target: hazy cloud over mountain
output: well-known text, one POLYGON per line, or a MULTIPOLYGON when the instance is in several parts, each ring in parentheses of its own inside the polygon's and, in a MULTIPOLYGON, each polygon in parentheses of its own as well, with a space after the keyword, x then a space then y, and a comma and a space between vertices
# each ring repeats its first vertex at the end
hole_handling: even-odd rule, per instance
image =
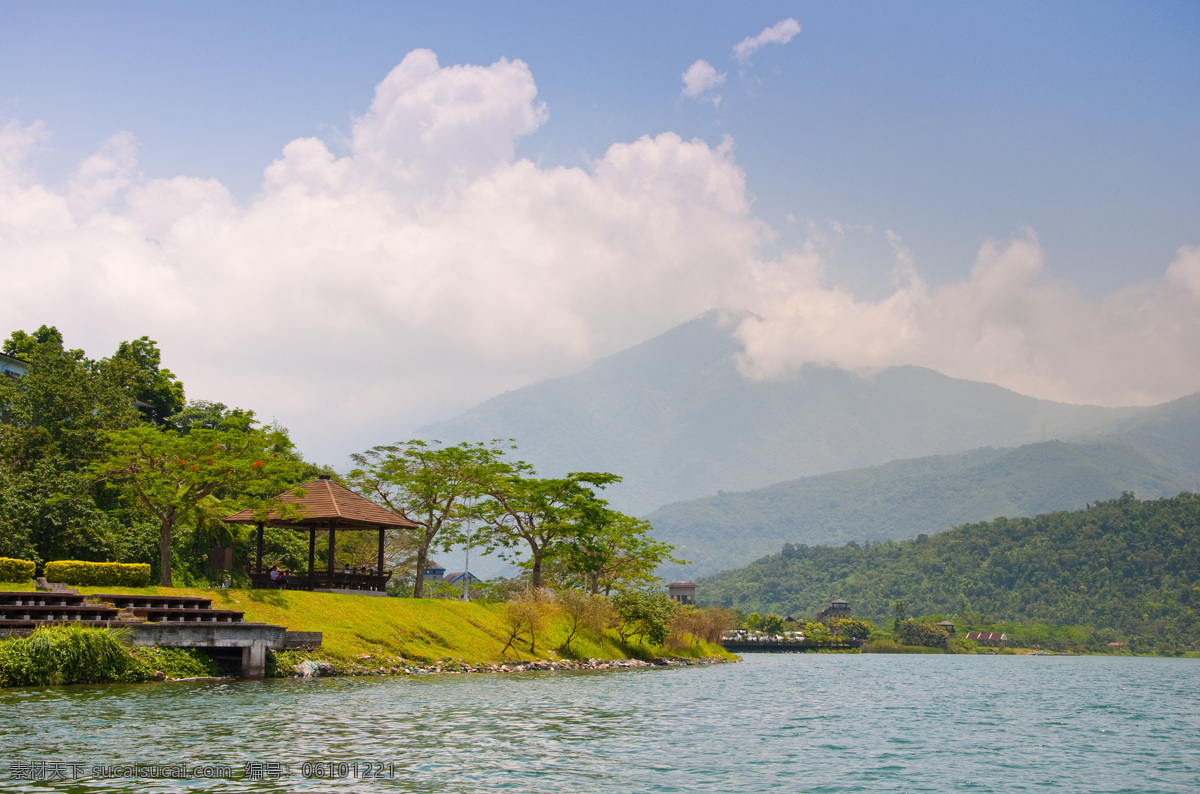
MULTIPOLYGON (((37 153, 51 141, 44 125, 12 122, 0 128, 0 279, 6 295, 5 329, 53 323, 95 356, 109 352, 119 340, 148 333, 159 341, 194 398, 216 398, 253 407, 294 427, 303 448, 327 460, 456 412, 501 390, 572 370, 715 307, 749 308, 764 318, 743 327, 746 372, 765 378, 809 360, 860 368, 912 362, 964 377, 987 379, 1035 396, 1111 404, 1162 401, 1200 388, 1200 252, 1184 247, 1159 278, 1095 300, 1051 275, 1033 232, 984 245, 968 279, 928 286, 897 237, 894 290, 882 300, 864 300, 832 283, 817 245, 774 258, 764 254, 775 232, 757 217, 730 139, 716 146, 666 132, 617 143, 585 167, 548 167, 514 156, 516 143, 550 118, 527 64, 504 58, 488 66, 441 66, 428 50, 414 50, 378 85, 368 110, 356 120, 343 152, 316 138, 297 138, 265 170, 258 195, 241 205, 219 181, 188 176, 148 180, 139 176, 134 136, 120 132, 84 161, 66 185, 45 184, 36 171, 37 153)), ((785 41, 793 34, 776 26, 747 42, 785 41)))

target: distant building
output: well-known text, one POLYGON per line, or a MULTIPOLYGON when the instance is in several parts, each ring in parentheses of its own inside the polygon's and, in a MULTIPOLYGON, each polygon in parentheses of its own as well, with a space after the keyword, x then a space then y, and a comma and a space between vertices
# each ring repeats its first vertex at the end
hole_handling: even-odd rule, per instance
POLYGON ((850 617, 850 603, 841 599, 836 599, 831 602, 830 606, 818 613, 817 620, 848 618, 850 617))
POLYGON ((443 581, 446 572, 446 568, 433 561, 429 561, 427 564, 424 577, 426 582, 439 582, 443 581))
POLYGON ((28 362, 16 357, 0 353, 0 376, 3 376, 14 379, 27 374, 29 367, 28 362))
POLYGON ((965 639, 973 641, 980 645, 987 647, 1002 647, 1007 646, 1009 641, 1005 633, 968 632, 965 639))
POLYGON ((482 581, 472 573, 455 571, 456 572, 444 572, 440 581, 449 584, 461 586, 464 580, 469 577, 469 588, 482 583, 482 581))
POLYGON ((955 624, 952 622, 947 620, 945 621, 940 621, 937 625, 945 629, 950 637, 954 637, 955 633, 955 624))
POLYGON ((685 581, 681 581, 668 584, 668 596, 682 605, 695 605, 696 584, 685 581))

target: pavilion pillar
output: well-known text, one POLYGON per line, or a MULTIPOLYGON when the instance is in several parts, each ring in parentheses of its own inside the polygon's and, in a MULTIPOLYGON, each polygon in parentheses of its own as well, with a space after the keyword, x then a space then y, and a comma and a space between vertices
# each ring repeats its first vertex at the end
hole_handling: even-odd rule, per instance
POLYGON ((329 540, 327 557, 328 586, 332 587, 336 562, 336 523, 331 520, 329 528, 329 540))
POLYGON ((256 568, 256 573, 262 573, 264 541, 264 522, 260 521, 257 524, 256 568))
POLYGON ((309 534, 308 573, 308 585, 310 590, 315 587, 314 578, 315 550, 315 528, 310 527, 309 534))
POLYGON ((378 575, 382 576, 384 567, 385 527, 379 527, 378 544, 377 571, 378 575))

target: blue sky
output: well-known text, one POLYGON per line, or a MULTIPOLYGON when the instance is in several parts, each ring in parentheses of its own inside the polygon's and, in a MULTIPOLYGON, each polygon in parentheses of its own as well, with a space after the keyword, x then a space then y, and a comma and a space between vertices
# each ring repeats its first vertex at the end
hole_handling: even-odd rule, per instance
MULTIPOLYGON (((689 241, 727 257, 689 270, 665 268, 653 284, 619 276, 649 299, 578 307, 538 329, 481 327, 426 361, 397 343, 366 351, 363 360, 449 384, 445 395, 395 404, 396 382, 354 381, 365 423, 387 416, 396 433, 528 380, 561 374, 720 303, 713 295, 739 295, 767 321, 744 332, 755 376, 771 376, 808 359, 853 366, 917 363, 1056 399, 1113 404, 1156 401, 1200 389, 1200 363, 1176 378, 1139 387, 1118 380, 1112 358, 1083 373, 1061 369, 1101 341, 1117 355, 1196 350, 1191 304, 1170 296, 1200 279, 1190 252, 1200 241, 1200 7, 1193 3, 612 3, 582 8, 563 4, 227 3, 63 3, 0 5, 0 114, 21 160, 11 184, 59 196, 73 217, 71 234, 37 225, 38 237, 15 219, 32 198, 13 199, 2 276, 51 295, 19 311, 14 326, 56 321, 96 354, 133 334, 157 337, 197 397, 223 395, 303 427, 321 399, 274 402, 269 389, 242 393, 208 361, 236 359, 247 346, 234 336, 189 347, 196 330, 178 318, 203 317, 212 295, 178 303, 178 294, 199 295, 207 261, 172 234, 201 218, 235 218, 201 236, 237 240, 208 256, 258 263, 265 216, 287 213, 265 200, 264 172, 295 139, 319 138, 332 157, 355 161, 355 123, 368 115, 376 87, 412 50, 431 49, 448 80, 455 65, 489 67, 502 58, 526 63, 528 76, 513 76, 510 110, 530 117, 489 116, 468 140, 516 150, 504 163, 476 163, 457 149, 432 173, 491 177, 525 157, 549 180, 559 165, 601 181, 607 163, 621 173, 613 195, 631 197, 630 174, 680 155, 647 179, 675 186, 639 193, 631 214, 681 218, 676 248, 643 228, 622 251, 593 265, 622 275, 625 266, 694 257, 689 241), (879 345, 845 330, 869 328, 881 338, 963 335, 978 343, 955 351, 917 345, 866 356, 879 345), (733 46, 788 18, 802 27, 787 43, 765 44, 742 63, 733 46), (700 58, 725 77, 700 97, 684 97, 681 75, 700 58), (993 289, 981 267, 1017 274, 1002 305, 965 298, 993 289), (687 180, 733 179, 711 205, 691 207, 687 180), (55 287, 99 262, 106 270, 88 296, 55 287), (634 165, 606 160, 613 147, 645 137, 654 143, 634 165), (666 153, 665 132, 706 144, 706 150, 666 153), (965 326, 937 326, 951 302, 975 314, 965 326), (167 182, 183 177, 191 198, 160 198, 167 182), (61 262, 52 279, 27 280, 46 261, 61 262), (1041 364, 1019 350, 1044 346, 1057 352, 1041 364), (161 300, 162 312, 129 310, 141 300, 161 300), (167 222, 146 207, 181 205, 167 222), (76 239, 47 260, 47 244, 76 239), (683 279, 691 292, 682 300, 670 288, 683 279), (153 239, 158 249, 137 250, 140 239, 153 239), (1182 323, 1153 324, 1176 311, 1182 323), (840 347, 814 337, 849 338, 840 347), (619 329, 595 318, 616 315, 619 329)), ((367 199, 336 192, 345 222, 331 238, 379 232, 392 222, 408 231, 340 258, 335 242, 313 241, 326 257, 278 256, 269 274, 298 278, 339 260, 366 285, 387 282, 397 303, 360 311, 349 294, 335 311, 356 320, 318 324, 334 358, 364 336, 411 339, 442 332, 435 321, 389 324, 388 317, 438 316, 461 306, 428 295, 406 302, 403 257, 370 253, 428 241, 446 227, 392 212, 367 221, 348 210, 367 199)), ((551 250, 586 249, 614 236, 599 203, 594 213, 551 250)), ((540 238, 564 227, 542 212, 521 237, 493 230, 496 245, 537 255, 540 238)), ((247 311, 312 312, 308 296, 289 286, 287 295, 263 293, 247 311)), ((569 259, 547 255, 558 283, 546 299, 573 306, 563 292, 598 290, 571 282, 569 259)), ((441 277, 467 256, 452 240, 436 248, 441 277)), ((528 186, 496 206, 513 207, 549 188, 528 186)), ((520 271, 512 283, 544 285, 546 275, 520 271)), ((263 342, 258 359, 280 353, 283 338, 263 342)), ((327 439, 313 442, 328 456, 344 452, 327 439)), ((289 209, 320 225, 319 209, 289 209)), ((444 188, 421 182, 426 201, 444 188)), ((460 227, 477 217, 458 205, 460 227)))
POLYGON ((1179 245, 1200 241, 1200 7, 1193 3, 755 3, 613 3, 585 9, 553 3, 502 4, 268 3, 114 3, 7 4, 0 14, 0 111, 5 118, 44 119, 54 136, 42 172, 61 179, 103 140, 122 129, 137 135, 141 167, 148 176, 214 176, 246 199, 258 188, 262 170, 293 137, 314 134, 336 142, 369 99, 369 89, 412 48, 429 47, 446 63, 488 64, 503 56, 528 62, 551 120, 521 144, 520 153, 542 162, 576 164, 603 154, 611 143, 669 130, 715 143, 731 134, 759 215, 788 236, 787 216, 894 228, 918 253, 926 276, 936 281, 958 274, 983 239, 1032 225, 1053 260, 1053 270, 1100 292, 1157 271, 1179 245), (680 73, 699 57, 730 73, 720 108, 680 98, 680 73), (798 19, 804 32, 787 46, 762 48, 741 78, 730 45, 788 16, 798 19))

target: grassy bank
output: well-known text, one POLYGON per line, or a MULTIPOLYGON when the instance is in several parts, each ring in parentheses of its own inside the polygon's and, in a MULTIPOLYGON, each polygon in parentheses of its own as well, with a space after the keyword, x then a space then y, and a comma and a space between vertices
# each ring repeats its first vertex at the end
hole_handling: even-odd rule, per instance
MULTIPOLYGON (((295 631, 320 631, 324 635, 321 650, 305 655, 353 664, 369 658, 372 666, 397 660, 426 664, 444 660, 461 660, 470 664, 491 664, 532 659, 527 643, 520 639, 504 654, 509 632, 499 606, 467 602, 269 590, 216 590, 193 588, 149 588, 79 587, 81 593, 135 593, 212 598, 213 608, 242 611, 246 621, 280 625, 295 631)), ((618 659, 662 656, 735 658, 719 646, 702 642, 671 651, 651 644, 622 646, 614 631, 605 632, 603 647, 596 635, 581 631, 571 643, 571 657, 618 659)), ((555 620, 537 637, 536 658, 549 659, 563 656, 567 629, 565 621, 555 620)), ((0 589, 29 590, 33 587, 0 584, 0 589)))

